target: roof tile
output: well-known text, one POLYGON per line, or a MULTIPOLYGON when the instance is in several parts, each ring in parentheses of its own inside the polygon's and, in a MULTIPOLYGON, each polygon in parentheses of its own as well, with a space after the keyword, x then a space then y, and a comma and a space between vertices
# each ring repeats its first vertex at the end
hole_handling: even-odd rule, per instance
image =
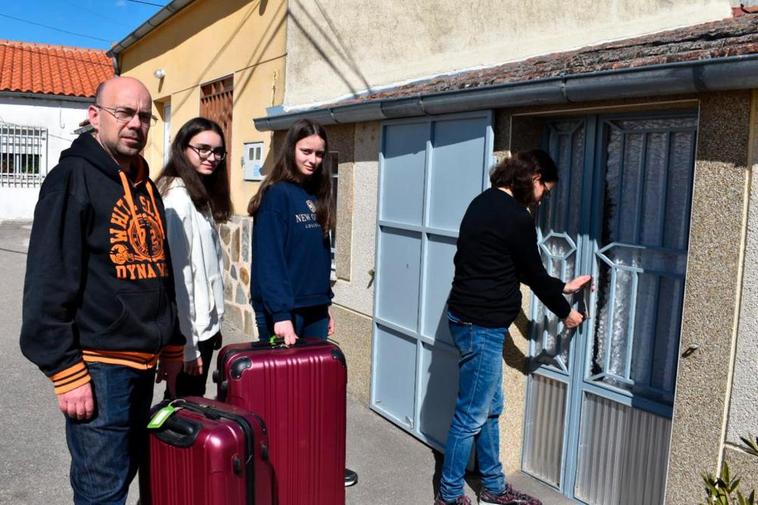
POLYGON ((0 91, 6 91, 84 97, 94 97, 97 84, 114 76, 112 64, 105 51, 100 50, 12 41, 0 40, 0 91))

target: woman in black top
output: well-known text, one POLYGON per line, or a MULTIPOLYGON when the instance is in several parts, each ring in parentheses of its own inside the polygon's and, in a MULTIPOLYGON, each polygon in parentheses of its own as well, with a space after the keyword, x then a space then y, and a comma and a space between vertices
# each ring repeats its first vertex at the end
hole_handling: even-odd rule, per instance
POLYGON ((455 258, 455 274, 448 302, 449 327, 454 342, 460 353, 458 397, 448 436, 438 498, 434 505, 471 503, 463 493, 463 478, 472 447, 476 444, 482 486, 480 504, 527 503, 533 505, 541 502, 511 488, 506 482, 499 459, 499 432, 498 419, 503 407, 502 376, 502 357, 504 341, 521 305, 520 282, 528 285, 547 308, 561 318, 567 328, 574 328, 583 322, 583 316, 571 307, 562 294, 575 293, 591 280, 590 276, 581 276, 566 283, 547 275, 538 251, 535 224, 529 208, 534 207, 552 190, 558 179, 558 171, 552 159, 543 150, 518 153, 500 163, 490 174, 491 187, 472 201, 462 219, 455 258))

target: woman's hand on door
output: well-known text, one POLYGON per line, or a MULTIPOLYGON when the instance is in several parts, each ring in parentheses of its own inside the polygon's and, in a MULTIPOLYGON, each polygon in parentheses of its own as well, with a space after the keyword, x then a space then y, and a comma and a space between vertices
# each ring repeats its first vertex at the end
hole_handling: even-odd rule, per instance
POLYGON ((576 310, 572 309, 568 316, 562 320, 566 328, 571 329, 578 327, 585 319, 585 316, 576 310))
POLYGON ((569 281, 564 285, 563 292, 565 294, 570 294, 575 293, 585 287, 593 278, 589 275, 583 275, 573 279, 569 281))

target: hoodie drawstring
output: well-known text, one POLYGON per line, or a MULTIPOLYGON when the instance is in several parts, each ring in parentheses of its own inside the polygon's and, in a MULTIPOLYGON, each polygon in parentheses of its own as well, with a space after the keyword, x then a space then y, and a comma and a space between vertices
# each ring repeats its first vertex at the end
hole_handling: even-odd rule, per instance
POLYGON ((161 235, 162 237, 166 237, 164 230, 163 223, 159 216, 159 213, 155 198, 152 184, 148 181, 145 182, 150 198, 152 202, 153 208, 155 212, 158 217, 156 220, 160 229, 161 235))
POLYGON ((125 173, 121 170, 119 170, 119 174, 122 184, 124 191, 124 196, 126 200, 130 210, 132 216, 133 222, 137 222, 137 213, 132 194, 130 187, 131 186, 125 173))
MULTIPOLYGON (((121 170, 119 170, 119 174, 124 191, 124 195, 135 223, 137 220, 137 213, 136 208, 131 190, 131 185, 125 173, 121 170)), ((146 187, 151 200, 154 211, 158 217, 159 213, 154 193, 153 188, 149 181, 145 181, 146 187)), ((161 236, 165 238, 165 233, 162 221, 159 216, 156 220, 161 236)))

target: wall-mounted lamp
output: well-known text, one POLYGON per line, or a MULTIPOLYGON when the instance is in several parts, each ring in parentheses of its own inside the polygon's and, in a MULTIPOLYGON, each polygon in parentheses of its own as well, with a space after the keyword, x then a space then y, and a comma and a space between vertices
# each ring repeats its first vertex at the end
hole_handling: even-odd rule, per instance
POLYGON ((156 69, 153 73, 154 77, 158 79, 162 79, 165 77, 166 73, 164 69, 160 68, 158 69, 156 69))

